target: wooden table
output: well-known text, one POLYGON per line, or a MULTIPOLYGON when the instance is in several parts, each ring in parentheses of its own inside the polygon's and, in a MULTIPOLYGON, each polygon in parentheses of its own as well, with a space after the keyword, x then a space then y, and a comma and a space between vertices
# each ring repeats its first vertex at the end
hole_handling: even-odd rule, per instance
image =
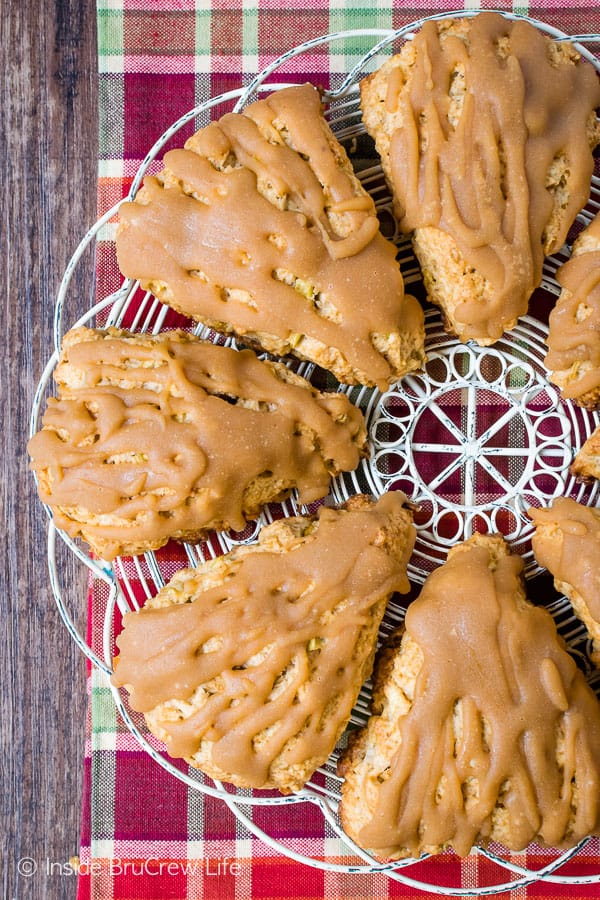
MULTIPOLYGON (((46 521, 36 496, 25 449, 33 393, 52 345, 52 316, 55 295, 65 264, 86 228, 96 217, 97 147, 97 73, 95 3, 91 0, 23 0, 6 5, 0 19, 0 44, 4 56, 0 140, 3 170, 1 247, 4 344, 2 359, 4 476, 1 518, 6 528, 6 552, 2 575, 1 703, 2 839, 3 898, 59 898, 76 896, 76 876, 63 874, 59 866, 78 853, 86 703, 84 659, 62 625, 52 596, 46 561, 46 521), (17 861, 27 856, 39 867, 32 877, 18 875, 17 861)), ((81 619, 85 620, 86 575, 81 566, 66 558, 60 565, 61 575, 72 596, 79 599, 81 619)), ((89 305, 93 281, 90 271, 79 282, 81 309, 89 305)))

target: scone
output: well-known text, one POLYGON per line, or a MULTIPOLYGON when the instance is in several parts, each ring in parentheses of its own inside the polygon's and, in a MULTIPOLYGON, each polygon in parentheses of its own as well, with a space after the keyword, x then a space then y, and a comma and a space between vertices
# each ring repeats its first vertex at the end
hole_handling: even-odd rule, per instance
POLYGON ((545 568, 553 575, 556 589, 568 597, 576 614, 584 623, 593 641, 592 659, 596 665, 600 665, 600 509, 585 506, 570 498, 557 498, 549 508, 530 508, 529 513, 536 528, 532 543, 534 555, 539 565, 545 568))
POLYGON ((213 529, 243 529, 247 519, 256 517, 265 503, 283 498, 297 487, 300 502, 309 503, 328 494, 331 475, 354 469, 366 451, 366 431, 362 413, 341 394, 321 393, 281 364, 259 360, 251 350, 240 351, 208 343, 179 330, 155 335, 76 328, 66 335, 55 375, 59 397, 49 399, 42 428, 29 442, 32 468, 37 472, 40 499, 52 508, 55 524, 72 536, 85 539, 96 554, 108 560, 119 554, 130 555, 157 548, 171 539, 195 541, 213 529))
POLYGON ((166 153, 162 173, 146 178, 135 202, 122 205, 116 243, 120 269, 170 306, 222 332, 234 333, 250 345, 280 356, 290 353, 330 370, 340 382, 385 386, 424 363, 424 329, 422 308, 413 297, 406 296, 394 246, 381 235, 374 205, 354 174, 346 154, 323 118, 319 92, 307 84, 273 93, 238 113, 227 114, 190 137, 184 148, 166 153))
POLYGON ((545 365, 550 371, 549 380, 560 387, 563 397, 574 400, 578 405, 593 410, 600 406, 600 214, 599 213, 574 243, 570 260, 557 270, 556 277, 562 289, 556 304, 549 317, 549 331, 547 340, 549 351, 545 359, 545 365))
POLYGON ((258 543, 240 547, 193 570, 181 570, 141 611, 125 615, 123 632, 117 639, 119 653, 112 684, 128 688, 132 708, 144 712, 150 730, 164 742, 171 756, 183 758, 212 777, 244 787, 297 790, 328 757, 346 725, 360 689, 371 670, 380 621, 392 592, 409 590, 406 569, 416 535, 411 514, 401 493, 388 493, 376 503, 360 494, 340 509, 320 508, 318 518, 298 517, 279 520, 262 530, 258 543))
POLYGON ((400 858, 452 849, 464 857, 474 845, 496 840, 512 850, 521 850, 534 840, 555 847, 571 846, 600 828, 600 705, 560 639, 550 613, 527 602, 522 578, 523 560, 510 554, 502 536, 475 536, 449 551, 447 562, 429 576, 418 599, 408 609, 403 636, 399 632, 383 652, 375 680, 372 716, 340 760, 340 771, 344 776, 340 813, 344 829, 355 842, 382 857, 400 858))
POLYGON ((600 425, 594 431, 587 439, 576 454, 569 468, 570 473, 579 481, 586 482, 590 482, 596 479, 600 479, 600 425))
POLYGON ((510 21, 499 14, 486 12, 470 18, 431 21, 396 55, 360 83, 364 125, 375 140, 394 198, 401 229, 411 233, 430 300, 441 307, 449 329, 462 341, 472 339, 485 346, 497 341, 527 310, 528 298, 541 281, 543 256, 560 248, 575 217, 588 199, 593 168, 592 149, 600 139, 595 109, 600 103, 600 89, 595 69, 567 42, 553 42, 526 21, 510 21))

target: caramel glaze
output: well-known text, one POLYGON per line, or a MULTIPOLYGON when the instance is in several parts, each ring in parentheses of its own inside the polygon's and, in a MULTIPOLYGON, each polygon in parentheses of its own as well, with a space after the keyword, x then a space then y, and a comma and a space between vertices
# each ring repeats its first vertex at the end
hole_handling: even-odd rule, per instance
POLYGON ((549 508, 530 508, 529 514, 538 529, 531 542, 537 562, 551 573, 557 581, 568 583, 583 597, 592 619, 600 623, 600 512, 596 509, 586 507, 570 498, 557 498, 549 508), (540 531, 539 526, 549 526, 540 531))
POLYGON ((410 524, 404 558, 391 554, 385 545, 385 533, 398 515, 406 516, 404 495, 398 492, 384 495, 377 504, 365 509, 339 511, 323 507, 319 512, 318 526, 301 545, 286 554, 257 549, 239 559, 219 586, 199 591, 194 583, 195 570, 177 574, 177 580, 191 579, 191 602, 127 614, 118 640, 119 656, 112 683, 129 688, 132 707, 147 712, 166 700, 190 698, 196 688, 221 675, 225 686, 185 720, 163 721, 171 756, 191 757, 205 738, 212 742, 212 762, 222 770, 236 774, 246 784, 258 787, 268 784, 270 763, 286 748, 286 761, 290 768, 309 759, 326 759, 352 710, 360 684, 356 684, 357 657, 362 665, 372 654, 378 622, 372 623, 372 616, 382 617, 386 599, 395 591, 407 592, 406 564, 414 542, 414 528, 410 524), (365 649, 360 633, 370 623, 374 641, 365 649), (283 691, 276 688, 283 672, 288 674, 292 663, 283 691), (209 652, 204 649, 217 635, 219 647, 209 652), (311 650, 316 638, 319 650, 311 650))
POLYGON ((403 330, 419 333, 423 314, 413 297, 404 299, 403 281, 395 257, 395 247, 381 236, 373 202, 366 192, 357 195, 354 181, 338 164, 322 126, 320 94, 309 84, 277 92, 247 108, 242 114, 231 113, 212 123, 187 144, 195 149, 172 150, 165 155, 164 165, 172 177, 166 182, 147 176, 140 201, 120 207, 121 226, 116 239, 120 270, 148 286, 160 281, 169 286, 168 302, 189 316, 240 335, 273 335, 294 345, 302 334, 316 339, 326 347, 337 348, 354 369, 365 374, 364 381, 386 387, 393 373, 385 357, 372 345, 371 334, 391 334, 403 330), (324 295, 336 308, 333 316, 325 315, 317 304, 279 274, 284 271, 307 286, 312 298, 324 295), (285 126, 297 150, 263 137, 256 122, 265 127, 285 126), (289 198, 292 208, 279 208, 257 191, 257 179, 279 198, 289 198), (335 236, 325 212, 344 216, 346 236, 335 236), (209 161, 226 159, 232 153, 240 164, 220 170, 209 161), (330 199, 326 199, 320 179, 329 187, 330 199))
MULTIPOLYGON (((545 359, 545 365, 552 371, 565 371, 582 364, 592 367, 583 375, 561 385, 561 393, 566 398, 575 399, 600 387, 600 249, 579 253, 558 269, 556 277, 563 290, 549 318, 549 331, 547 340, 549 351, 545 359), (585 318, 581 318, 580 311, 585 308, 585 318)), ((597 241, 600 248, 600 216, 596 216, 584 233, 597 241)))
POLYGON ((399 847, 414 851, 422 845, 451 845, 459 855, 467 855, 474 843, 488 838, 494 806, 500 800, 509 817, 508 827, 513 850, 522 848, 538 837, 551 846, 560 846, 571 831, 579 838, 597 831, 599 824, 600 757, 600 713, 596 698, 566 651, 548 611, 520 602, 522 562, 519 557, 501 557, 494 572, 490 570, 488 550, 477 546, 456 554, 429 577, 418 599, 407 610, 406 627, 425 655, 417 679, 412 707, 398 724, 403 740, 377 793, 377 804, 371 820, 360 832, 360 843, 384 856, 397 855, 399 847), (454 740, 453 713, 458 699, 462 699, 462 739, 454 740), (464 803, 463 786, 469 778, 477 781, 479 791, 472 804, 464 803), (564 732, 564 764, 557 764, 557 735, 564 732), (574 784, 577 792, 576 810, 571 809, 574 784), (484 736, 482 718, 490 731, 484 736))
POLYGON ((471 20, 467 44, 457 36, 448 35, 440 42, 437 22, 426 22, 414 40, 416 55, 408 89, 402 92, 401 71, 390 82, 385 105, 391 112, 401 105, 403 126, 393 133, 390 150, 392 176, 402 228, 407 231, 428 226, 436 226, 452 235, 467 263, 483 274, 494 288, 490 302, 463 301, 455 309, 456 319, 472 326, 472 335, 480 338, 483 325, 494 340, 501 336, 505 324, 526 312, 529 295, 541 280, 544 234, 553 210, 553 199, 545 184, 545 176, 558 154, 565 153, 571 178, 558 233, 549 252, 561 246, 572 221, 588 199, 593 163, 586 132, 590 112, 600 103, 600 89, 594 68, 586 64, 551 66, 547 38, 527 23, 509 21, 497 14, 484 12, 471 20), (463 68, 466 88, 461 116, 455 128, 449 121, 450 89, 456 69, 463 68), (505 59, 501 41, 509 37, 509 52, 505 59))
POLYGON ((171 535, 214 527, 242 529, 245 490, 254 479, 269 478, 276 484, 275 497, 297 485, 300 501, 307 504, 327 494, 331 472, 356 468, 364 440, 363 415, 341 394, 320 394, 301 378, 298 385, 281 380, 274 365, 261 362, 251 350, 237 351, 198 340, 182 332, 131 336, 113 329, 104 333, 81 329, 79 342, 71 342, 56 372, 61 397, 49 399, 41 430, 29 442, 33 470, 48 470, 50 478, 40 481, 40 499, 53 506, 57 525, 75 536, 80 533, 78 508, 84 520, 86 540, 100 540, 109 559, 128 545, 167 540, 171 535))

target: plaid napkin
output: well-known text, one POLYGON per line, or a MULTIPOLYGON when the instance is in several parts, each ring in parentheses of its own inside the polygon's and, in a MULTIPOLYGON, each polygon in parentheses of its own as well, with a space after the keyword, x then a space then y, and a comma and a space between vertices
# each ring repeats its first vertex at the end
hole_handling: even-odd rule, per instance
MULTIPOLYGON (((404 869, 405 884, 383 873, 347 873, 343 868, 361 863, 339 839, 314 803, 245 809, 252 820, 253 832, 221 800, 192 789, 166 772, 141 749, 117 713, 105 674, 93 669, 88 680, 90 696, 85 766, 78 900, 135 900, 141 898, 326 898, 430 897, 418 884, 440 885, 438 892, 450 897, 456 888, 467 889, 498 883, 498 867, 479 854, 461 861, 450 854, 404 869), (306 865, 279 852, 279 844, 301 857, 327 863, 328 869, 306 865)), ((382 0, 306 0, 291 5, 275 0, 230 4, 224 0, 97 0, 100 112, 99 215, 110 208, 127 193, 144 155, 168 125, 197 104, 248 83, 253 75, 287 50, 321 34, 349 29, 398 27, 429 14, 459 6, 450 0, 411 7, 382 0)), ((310 81, 327 88, 348 70, 365 49, 358 40, 318 48, 289 62, 279 80, 310 81)), ((600 31, 600 11, 595 0, 575 6, 556 0, 531 4, 492 3, 488 5, 531 15, 571 33, 600 31)), ((97 251, 97 299, 114 292, 121 284, 110 239, 116 225, 112 221, 103 232, 97 251)), ((503 897, 599 897, 599 885, 568 887, 550 883, 506 890, 503 897)), ((107 586, 93 579, 90 590, 89 641, 100 656, 107 586)), ((599 844, 593 840, 562 872, 586 877, 600 871, 599 844)), ((515 864, 541 868, 555 857, 548 851, 532 848, 509 858, 515 864)), ((161 569, 173 572, 186 562, 178 550, 161 550, 161 569)), ((127 573, 133 593, 142 596, 143 569, 134 567, 127 573)), ((191 125, 179 133, 174 143, 180 145, 193 130, 191 125)))

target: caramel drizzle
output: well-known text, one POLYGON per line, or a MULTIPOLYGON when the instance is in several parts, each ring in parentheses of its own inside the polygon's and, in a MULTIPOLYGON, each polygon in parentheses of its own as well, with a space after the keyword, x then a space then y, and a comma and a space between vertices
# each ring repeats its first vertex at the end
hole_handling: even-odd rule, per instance
POLYGON ((548 56, 548 39, 526 23, 513 23, 496 14, 485 13, 471 19, 467 44, 456 35, 439 36, 437 22, 427 22, 415 38, 416 56, 408 91, 401 95, 399 77, 390 81, 386 108, 401 111, 403 125, 392 134, 390 153, 391 172, 403 230, 409 231, 433 225, 452 235, 467 263, 482 273, 494 289, 488 303, 465 300, 456 306, 455 317, 467 325, 464 336, 500 338, 506 324, 526 312, 528 297, 541 280, 545 233, 554 206, 543 179, 560 152, 565 154, 571 175, 568 200, 562 212, 556 238, 549 252, 561 246, 569 226, 588 198, 593 161, 585 131, 590 113, 600 102, 600 90, 594 69, 586 64, 551 66, 548 56), (466 89, 462 111, 455 128, 449 121, 450 87, 455 71, 463 67, 466 89), (507 37, 510 50, 505 59, 500 47, 507 37))
MULTIPOLYGON (((265 100, 255 102, 244 110, 243 115, 227 114, 219 120, 218 126, 223 132, 241 164, 255 173, 257 180, 268 173, 278 195, 288 195, 291 204, 304 215, 307 225, 317 227, 331 257, 335 259, 343 259, 360 253, 379 234, 379 226, 372 197, 362 189, 357 193, 356 184, 339 164, 330 146, 332 135, 322 116, 318 92, 309 83, 299 87, 276 92, 265 100), (343 214, 345 236, 336 234, 328 217, 343 214), (276 133, 276 123, 283 123, 289 144, 280 144, 281 137, 276 133), (274 131, 275 143, 270 143, 262 135, 274 131), (323 186, 327 189, 327 198, 323 186)), ((207 157, 211 150, 210 145, 205 148, 207 157)))
POLYGON ((373 816, 360 832, 360 843, 384 856, 397 854, 402 847, 417 855, 423 846, 451 845, 459 855, 466 855, 474 843, 489 837, 496 803, 504 805, 512 848, 522 848, 539 835, 549 845, 558 846, 572 834, 582 837, 597 830, 600 780, 600 717, 597 701, 559 639, 550 614, 516 599, 522 593, 520 557, 501 557, 495 571, 490 571, 488 549, 474 547, 452 556, 444 566, 430 575, 419 598, 408 609, 405 628, 425 654, 410 710, 397 724, 402 742, 380 784, 373 781, 364 791, 374 791, 373 816), (462 739, 454 738, 453 718, 458 699, 462 700, 462 739), (465 801, 464 786, 473 779, 478 786, 472 802, 465 801), (557 738, 564 734, 564 761, 557 764, 557 738), (571 809, 573 790, 577 790, 577 811, 571 809), (483 719, 490 733, 484 734, 483 719))
MULTIPOLYGON (((547 340, 549 351, 545 359, 545 365, 552 371, 565 371, 582 364, 591 364, 591 369, 581 376, 561 386, 561 392, 565 398, 577 398, 600 387, 600 249, 593 251, 580 252, 557 270, 556 277, 563 290, 549 318, 549 331, 547 340), (585 319, 580 317, 580 309, 585 307, 585 319)), ((600 241, 600 217, 596 216, 584 233, 590 237, 597 237, 600 241)))
POLYGON ((116 333, 82 332, 85 339, 71 345, 56 372, 61 397, 49 400, 42 429, 29 444, 33 469, 49 470, 49 490, 40 482, 41 499, 54 507, 57 524, 76 536, 80 527, 70 514, 77 507, 86 512, 85 536, 106 543, 106 559, 125 546, 209 527, 229 527, 240 530, 244 525, 245 490, 254 479, 269 478, 275 483, 273 498, 297 485, 301 502, 309 503, 328 493, 331 472, 356 468, 365 434, 362 414, 341 394, 320 394, 304 381, 299 385, 282 381, 271 366, 260 361, 249 349, 240 352, 194 339, 181 333, 131 339, 116 333), (79 379, 79 387, 68 387, 69 378, 79 379))
POLYGON ((373 333, 388 335, 403 329, 420 331, 420 309, 414 300, 403 302, 404 288, 393 245, 381 236, 372 200, 364 191, 357 195, 354 181, 337 165, 326 132, 318 92, 309 85, 282 91, 254 104, 241 114, 228 114, 193 137, 185 149, 166 153, 164 163, 171 177, 164 185, 155 177, 146 177, 141 202, 124 204, 119 211, 122 224, 116 239, 120 270, 151 288, 161 281, 168 285, 167 301, 186 314, 238 335, 273 335, 294 347, 302 336, 314 337, 326 347, 337 348, 357 372, 365 373, 366 382, 386 385, 393 373, 387 360, 372 344, 373 333), (256 122, 265 128, 276 122, 287 129, 295 149, 271 142, 261 134, 256 122), (271 192, 289 200, 291 208, 278 208, 257 191, 257 181, 269 184, 271 192), (345 216, 347 236, 335 236, 329 218, 332 213, 345 216), (242 164, 219 171, 209 160, 222 159, 231 153, 242 164), (336 309, 331 315, 324 312, 318 304, 321 296, 336 309), (332 197, 326 199, 320 179, 326 184, 332 197))
POLYGON ((600 623, 600 511, 580 504, 570 498, 556 498, 549 508, 531 508, 529 513, 538 529, 532 540, 532 545, 537 562, 551 573, 557 580, 570 584, 583 598, 593 619, 600 623))
POLYGON ((322 507, 317 529, 289 553, 263 550, 260 546, 236 560, 221 585, 203 590, 198 587, 193 569, 178 573, 167 590, 184 591, 188 602, 127 614, 117 643, 120 657, 112 681, 116 686, 127 686, 133 708, 147 712, 169 699, 189 699, 198 687, 220 681, 202 707, 179 721, 161 718, 171 756, 191 757, 205 740, 212 742, 212 763, 257 788, 268 783, 271 763, 283 753, 287 768, 314 758, 316 766, 326 759, 349 716, 363 679, 367 678, 378 627, 387 599, 394 590, 407 591, 406 565, 415 539, 410 514, 403 509, 403 494, 385 494, 377 504, 365 510, 336 511, 322 507), (399 515, 404 519, 405 545, 394 553, 385 547, 385 532, 399 515), (366 627, 373 639, 363 640, 366 627))

